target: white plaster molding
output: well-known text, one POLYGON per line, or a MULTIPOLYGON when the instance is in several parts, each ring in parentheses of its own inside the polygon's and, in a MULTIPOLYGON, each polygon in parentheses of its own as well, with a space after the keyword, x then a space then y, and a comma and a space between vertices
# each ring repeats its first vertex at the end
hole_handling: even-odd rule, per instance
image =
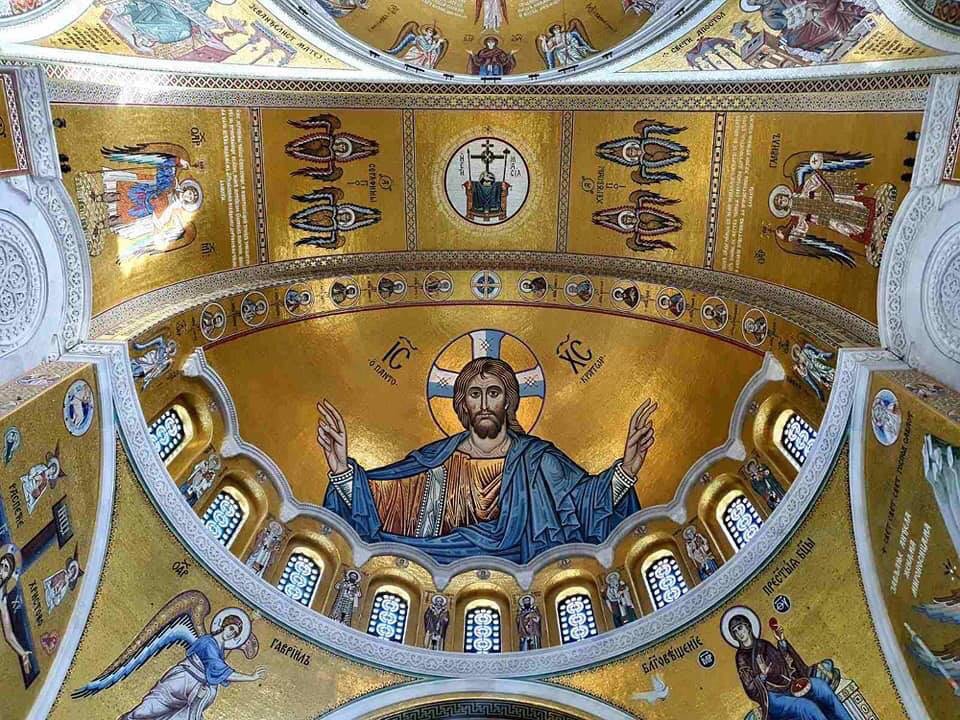
POLYGON ((358 718, 379 717, 403 704, 421 700, 425 705, 435 698, 445 700, 458 697, 512 699, 519 703, 546 702, 602 720, 636 720, 633 716, 585 695, 553 684, 509 679, 480 679, 465 678, 454 680, 443 680, 409 683, 377 693, 372 693, 321 716, 316 720, 354 720, 358 718))
POLYGON ((4 208, 0 213, 0 357, 10 355, 26 344, 34 335, 46 311, 47 299, 47 280, 42 251, 33 232, 17 217, 4 208))
MULTIPOLYGON (((955 223, 943 233, 932 248, 922 280, 921 296, 922 300, 921 314, 932 343, 947 357, 956 363, 960 363, 960 223, 955 223)), ((960 213, 960 203, 952 203, 956 211, 960 213)), ((957 368, 960 378, 960 364, 957 368)))
POLYGON ((960 223, 960 188, 941 182, 948 157, 955 156, 960 139, 960 125, 957 118, 957 105, 960 94, 960 76, 936 76, 932 81, 922 127, 912 185, 892 224, 881 264, 878 287, 878 318, 882 345, 913 366, 960 390, 960 223))
POLYGON ((19 245, 19 250, 4 256, 10 263, 0 262, 3 267, 1 282, 7 283, 18 266, 26 275, 23 300, 3 300, 3 310, 0 314, 0 382, 4 382, 48 359, 55 357, 79 341, 86 332, 90 321, 91 281, 86 250, 76 214, 60 181, 21 176, 0 180, 0 237, 19 245))
POLYGON ((0 243, 4 248, 0 276, 0 382, 4 382, 48 359, 56 357, 82 339, 89 327, 92 290, 89 260, 78 216, 61 181, 48 98, 45 91, 43 74, 36 68, 3 68, 13 74, 19 100, 17 114, 24 127, 24 138, 33 175, 10 176, 0 180, 0 243))
POLYGON ((0 18, 0 45, 9 42, 28 42, 46 37, 68 26, 82 15, 94 0, 49 0, 38 9, 17 15, 0 18))
MULTIPOLYGON (((951 29, 947 26, 938 24, 934 18, 924 15, 921 10, 909 1, 899 0, 876 0, 882 12, 899 30, 919 43, 935 49, 950 53, 960 53, 960 28, 951 29)), ((918 5, 922 0, 914 0, 918 5)))
POLYGON ((114 401, 125 446, 144 488, 167 523, 197 560, 246 602, 280 625, 329 651, 402 672, 439 677, 515 678, 545 676, 605 661, 641 649, 671 635, 722 604, 767 564, 779 547, 788 542, 828 478, 844 438, 852 402, 854 373, 858 361, 871 355, 869 351, 840 350, 835 382, 819 432, 807 461, 775 512, 768 518, 755 538, 712 576, 671 605, 623 627, 575 644, 524 653, 512 652, 496 655, 478 655, 434 651, 384 641, 340 624, 292 600, 254 575, 212 536, 186 502, 151 444, 131 372, 127 345, 119 342, 87 343, 76 350, 109 359, 114 387, 114 401))
POLYGON ((960 75, 938 75, 933 77, 928 91, 917 154, 910 188, 921 188, 934 187, 939 184, 945 159, 951 143, 951 137, 956 117, 958 93, 960 89, 960 75))
POLYGON ((43 720, 47 718, 70 668, 84 631, 98 591, 110 539, 116 479, 117 432, 116 419, 113 409, 113 386, 110 373, 112 369, 107 358, 99 354, 69 353, 61 356, 62 360, 95 363, 97 373, 99 406, 98 413, 101 431, 99 492, 89 551, 82 565, 84 573, 67 627, 62 636, 58 650, 44 678, 41 688, 25 720, 43 720))
POLYGON ((883 582, 878 575, 870 534, 870 519, 868 515, 864 466, 866 443, 872 432, 869 416, 873 398, 869 394, 871 372, 876 370, 893 369, 905 369, 909 367, 892 353, 877 352, 859 363, 856 370, 852 416, 850 428, 849 463, 852 520, 858 564, 873 624, 894 682, 910 720, 929 720, 929 716, 908 669, 906 660, 895 633, 882 592, 883 582))
POLYGON ((741 438, 750 403, 766 383, 785 379, 784 369, 773 354, 766 352, 760 369, 750 378, 738 396, 728 427, 728 437, 724 445, 709 451, 696 461, 685 474, 670 502, 645 508, 623 520, 601 544, 569 543, 549 549, 523 565, 490 556, 476 556, 440 565, 428 555, 401 543, 368 543, 362 540, 351 526, 339 516, 323 507, 298 500, 282 470, 265 452, 241 438, 236 407, 226 383, 207 361, 202 348, 198 348, 185 360, 182 371, 186 376, 200 378, 213 392, 225 420, 225 437, 220 451, 223 456, 243 455, 263 469, 281 498, 281 520, 288 522, 298 516, 311 518, 338 531, 350 545, 353 565, 362 565, 373 556, 388 555, 404 557, 421 565, 430 573, 435 584, 442 591, 456 575, 482 568, 501 571, 512 576, 524 590, 529 588, 537 572, 552 563, 565 558, 584 556, 595 559, 605 568, 612 568, 616 547, 630 532, 658 518, 667 518, 680 525, 688 521, 686 509, 688 497, 705 471, 714 463, 724 458, 745 460, 745 450, 741 438))

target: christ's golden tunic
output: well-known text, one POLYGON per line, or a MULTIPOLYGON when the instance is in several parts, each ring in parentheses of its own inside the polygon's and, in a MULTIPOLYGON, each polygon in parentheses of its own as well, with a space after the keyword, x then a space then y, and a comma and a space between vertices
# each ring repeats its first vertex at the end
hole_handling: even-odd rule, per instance
POLYGON ((442 515, 439 519, 439 530, 424 527, 424 523, 430 521, 427 507, 436 478, 429 471, 398 480, 370 480, 369 484, 384 531, 413 537, 422 536, 427 532, 431 535, 445 535, 457 528, 498 519, 500 514, 500 491, 505 458, 479 459, 457 450, 441 466, 446 477, 442 483, 442 515))

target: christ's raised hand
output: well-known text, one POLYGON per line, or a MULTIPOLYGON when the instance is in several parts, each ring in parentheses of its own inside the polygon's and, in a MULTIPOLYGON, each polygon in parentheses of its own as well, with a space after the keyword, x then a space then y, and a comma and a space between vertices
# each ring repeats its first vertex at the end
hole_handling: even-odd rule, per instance
POLYGON ((317 441, 323 450, 331 473, 336 475, 347 471, 349 467, 347 460, 347 434, 344 420, 335 407, 326 400, 317 403, 317 408, 320 414, 317 431, 317 441))
POLYGON ((624 471, 635 477, 644 463, 647 452, 654 443, 654 431, 651 416, 658 407, 657 403, 648 398, 635 412, 629 424, 622 464, 624 471))

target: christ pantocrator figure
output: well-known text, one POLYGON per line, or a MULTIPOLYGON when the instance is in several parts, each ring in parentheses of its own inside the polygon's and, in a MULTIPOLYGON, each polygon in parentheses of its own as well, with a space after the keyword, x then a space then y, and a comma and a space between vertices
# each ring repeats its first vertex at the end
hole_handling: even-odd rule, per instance
POLYGON ((517 376, 509 364, 497 358, 476 358, 465 365, 455 381, 453 405, 465 431, 419 448, 398 462, 373 470, 366 470, 348 456, 347 428, 342 416, 327 400, 319 404, 318 440, 330 469, 330 483, 323 505, 348 520, 366 542, 396 541, 421 549, 442 564, 474 555, 493 555, 524 563, 549 547, 572 542, 601 543, 622 520, 640 509, 633 485, 655 438, 651 418, 658 405, 648 398, 635 412, 628 426, 623 457, 601 473, 592 476, 551 443, 526 433, 515 416, 521 399, 517 376))

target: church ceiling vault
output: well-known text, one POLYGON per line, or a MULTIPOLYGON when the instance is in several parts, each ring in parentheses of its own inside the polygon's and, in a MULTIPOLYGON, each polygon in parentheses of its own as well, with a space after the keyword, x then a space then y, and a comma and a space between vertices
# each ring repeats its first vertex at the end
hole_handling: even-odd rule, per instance
POLYGON ((0 715, 20 718, 415 720, 669 720, 713 715, 734 720, 952 720, 960 693, 960 513, 960 312, 960 195, 960 11, 951 0, 12 0, 0 9, 0 307, 0 715))

